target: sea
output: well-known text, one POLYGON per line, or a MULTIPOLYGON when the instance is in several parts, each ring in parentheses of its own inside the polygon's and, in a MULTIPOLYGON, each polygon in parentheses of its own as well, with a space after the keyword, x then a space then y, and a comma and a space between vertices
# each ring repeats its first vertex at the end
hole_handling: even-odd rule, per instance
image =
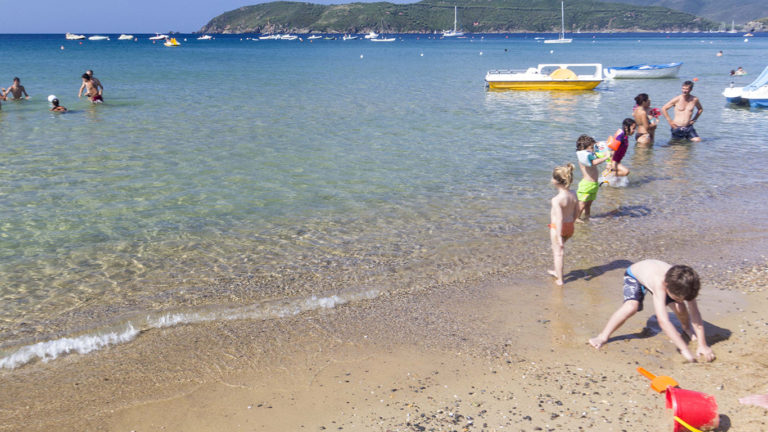
POLYGON ((313 40, 259 40, 257 35, 217 35, 213 40, 197 40, 198 35, 176 35, 179 47, 166 47, 142 34, 131 40, 71 41, 58 34, 0 35, 0 85, 7 87, 18 76, 31 99, 2 102, 0 113, 0 368, 11 369, 133 342, 144 330, 221 320, 271 320, 469 280, 491 273, 538 274, 549 261, 547 224, 553 167, 575 161, 575 141, 583 133, 604 141, 632 111, 637 93, 648 93, 655 108, 679 94, 683 80, 692 80, 705 112, 696 124, 701 143, 673 142, 663 118, 652 149, 631 148, 625 162, 632 171, 628 188, 602 188, 594 209, 596 215, 646 227, 675 219, 674 214, 704 212, 710 201, 740 193, 760 199, 768 178, 768 110, 727 105, 721 93, 726 87, 747 85, 767 66, 768 33, 749 37, 724 33, 578 33, 571 44, 543 44, 540 34, 493 34, 444 39, 430 35, 398 35, 393 43, 372 43, 362 38, 344 41, 336 34, 313 40), (605 81, 592 92, 488 91, 483 80, 488 70, 529 68, 541 63, 659 64, 684 62, 677 79, 605 81), (104 104, 94 105, 77 97, 81 73, 90 68, 104 86, 104 104), (48 95, 55 95, 69 113, 49 112, 48 95), (742 66, 748 75, 733 78, 728 72, 742 66))

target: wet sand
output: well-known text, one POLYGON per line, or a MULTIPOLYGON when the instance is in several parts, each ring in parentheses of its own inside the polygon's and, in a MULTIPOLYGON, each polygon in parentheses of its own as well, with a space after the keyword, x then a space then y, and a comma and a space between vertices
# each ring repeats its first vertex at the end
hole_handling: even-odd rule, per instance
MULTIPOLYGON (((671 225, 652 233, 638 220, 633 229, 644 235, 618 253, 602 250, 585 240, 606 229, 610 212, 595 219, 566 246, 566 286, 557 288, 545 272, 523 276, 509 268, 466 283, 434 286, 278 320, 244 320, 188 325, 145 332, 133 342, 86 355, 69 355, 50 363, 37 362, 11 371, 0 371, 0 430, 212 431, 217 430, 378 430, 382 431, 457 430, 670 430, 672 420, 662 397, 649 389, 647 380, 636 372, 637 366, 675 378, 685 388, 716 396, 723 430, 753 431, 766 430, 766 411, 761 408, 738 404, 738 397, 768 392, 764 347, 768 341, 768 321, 764 313, 768 304, 768 261, 763 250, 768 231, 761 217, 724 201, 732 216, 744 212, 741 224, 729 224, 709 214, 688 215, 688 228, 671 225), (718 360, 708 364, 686 364, 659 329, 649 308, 629 320, 599 352, 587 345, 619 304, 622 272, 629 262, 649 256, 691 264, 704 279, 700 302, 708 337, 718 360)), ((548 260, 545 235, 535 253, 548 260)))

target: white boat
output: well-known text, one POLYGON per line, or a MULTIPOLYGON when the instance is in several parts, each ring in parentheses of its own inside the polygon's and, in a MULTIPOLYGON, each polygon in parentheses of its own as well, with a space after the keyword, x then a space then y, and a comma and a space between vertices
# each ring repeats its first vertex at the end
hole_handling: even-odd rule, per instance
POLYGON ((736 31, 735 26, 735 22, 733 19, 732 22, 731 30, 728 31, 728 33, 734 34, 738 32, 736 31))
POLYGON ((602 64, 540 64, 535 68, 531 67, 526 70, 490 70, 485 77, 487 87, 492 90, 592 90, 603 81, 602 64))
POLYGON ((462 32, 458 31, 457 24, 457 6, 454 6, 454 23, 453 30, 444 31, 442 35, 444 37, 451 37, 462 36, 465 34, 462 32))
POLYGON ((85 35, 81 35, 69 33, 67 33, 66 32, 65 37, 67 40, 81 40, 86 39, 86 36, 85 35))
POLYGON ((342 39, 343 40, 353 40, 357 39, 357 36, 353 35, 347 35, 345 34, 342 39))
POLYGON ((306 38, 309 40, 321 39, 323 37, 320 35, 311 35, 306 38))
POLYGON ((605 77, 609 79, 645 79, 668 78, 676 77, 683 62, 676 62, 674 63, 663 64, 657 65, 641 64, 623 67, 609 67, 604 70, 605 77))
POLYGON ((286 34, 284 35, 280 35, 279 38, 281 40, 294 40, 298 39, 298 36, 290 35, 291 34, 286 34))
POLYGON ((203 35, 199 37, 198 36, 197 40, 209 40, 213 39, 213 37, 209 35, 203 35))
POLYGON ((374 38, 369 40, 372 42, 393 42, 397 39, 393 37, 392 38, 380 37, 378 38, 374 38))
POLYGON ((134 35, 122 34, 118 37, 118 40, 130 40, 134 39, 134 35))
POLYGON ((379 34, 378 34, 371 30, 371 31, 363 37, 366 39, 374 39, 379 37, 379 34))
POLYGON ((543 42, 549 44, 556 43, 560 44, 565 43, 571 43, 573 39, 565 38, 564 27, 564 2, 561 1, 561 32, 559 35, 558 39, 548 39, 543 42))
POLYGON ((267 34, 269 35, 264 35, 259 37, 259 40, 276 40, 280 38, 280 35, 273 35, 267 34))
POLYGON ((107 36, 98 35, 94 35, 89 37, 88 36, 88 40, 95 41, 105 40, 109 40, 109 37, 107 36))
POLYGON ((167 35, 156 33, 156 35, 148 38, 150 39, 148 40, 163 40, 168 38, 168 35, 167 35))
POLYGON ((752 108, 761 107, 768 107, 768 67, 766 67, 758 77, 751 83, 744 87, 733 87, 733 84, 728 88, 723 91, 723 95, 728 103, 737 104, 749 104, 752 108))

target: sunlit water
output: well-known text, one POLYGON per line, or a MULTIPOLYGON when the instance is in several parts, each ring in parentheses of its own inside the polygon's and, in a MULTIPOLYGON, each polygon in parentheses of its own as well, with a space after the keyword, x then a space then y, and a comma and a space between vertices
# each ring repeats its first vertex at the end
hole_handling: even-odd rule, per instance
POLYGON ((682 80, 697 78, 694 90, 706 110, 697 125, 703 143, 668 145, 669 131, 663 120, 653 150, 631 150, 625 162, 633 169, 633 186, 620 192, 623 205, 643 204, 662 214, 690 205, 698 192, 723 193, 767 179, 765 126, 768 111, 728 107, 720 93, 731 81, 728 71, 742 65, 750 74, 736 82, 746 85, 762 71, 768 39, 696 35, 576 35, 572 45, 547 46, 529 36, 492 36, 447 40, 410 36, 391 44, 373 44, 362 40, 258 41, 232 36, 197 42, 192 35, 177 48, 166 48, 140 36, 138 41, 65 42, 63 36, 1 35, 0 56, 7 59, 0 82, 5 87, 18 75, 33 99, 21 102, 3 102, 0 120, 0 347, 6 368, 58 352, 50 344, 68 337, 115 333, 85 344, 83 351, 133 338, 139 329, 215 319, 275 317, 469 277, 505 267, 512 271, 526 269, 525 249, 547 223, 550 172, 555 165, 575 161, 575 139, 584 132, 604 140, 631 113, 636 93, 648 92, 655 108, 679 93, 682 80), (606 81, 591 93, 486 92, 483 79, 487 69, 524 68, 550 62, 599 62, 609 66, 684 61, 679 79, 606 81), (76 97, 83 70, 92 69, 105 86, 104 105, 93 106, 76 97), (46 97, 55 93, 70 113, 49 114, 46 97))

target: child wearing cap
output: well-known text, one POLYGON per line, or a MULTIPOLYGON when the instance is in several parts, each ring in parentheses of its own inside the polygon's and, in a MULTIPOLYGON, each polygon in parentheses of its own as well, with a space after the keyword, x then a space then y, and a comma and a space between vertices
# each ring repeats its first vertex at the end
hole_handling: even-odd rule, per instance
POLYGON ((48 98, 49 102, 50 102, 52 107, 51 107, 50 111, 55 112, 66 112, 68 111, 66 107, 60 106, 60 102, 56 96, 51 94, 48 98))

